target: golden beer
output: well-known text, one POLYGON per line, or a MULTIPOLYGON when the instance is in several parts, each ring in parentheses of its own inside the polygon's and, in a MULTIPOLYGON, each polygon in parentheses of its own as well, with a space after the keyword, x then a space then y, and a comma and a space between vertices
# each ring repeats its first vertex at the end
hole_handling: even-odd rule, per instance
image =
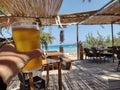
MULTIPOLYGON (((27 25, 27 27, 23 26, 25 27, 15 26, 17 27, 13 27, 12 33, 13 39, 15 43, 16 47, 17 50, 21 52, 26 52, 30 51, 34 49, 39 49, 40 47, 40 33, 38 29, 36 28, 38 27, 33 26, 35 27, 31 26, 28 27, 27 25)), ((42 65, 42 58, 40 57, 36 57, 38 58, 35 58, 28 62, 28 63, 23 69, 23 71, 30 71, 40 68, 42 65)))

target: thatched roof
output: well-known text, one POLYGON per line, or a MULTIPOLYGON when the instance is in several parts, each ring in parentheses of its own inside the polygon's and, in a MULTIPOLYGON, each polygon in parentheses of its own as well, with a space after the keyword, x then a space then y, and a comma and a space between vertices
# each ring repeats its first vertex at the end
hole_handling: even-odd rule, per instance
POLYGON ((22 23, 33 24, 34 22, 34 25, 37 19, 37 21, 41 20, 40 21, 43 26, 50 25, 59 24, 58 21, 62 24, 76 23, 89 24, 104 24, 115 23, 119 23, 120 19, 120 1, 118 0, 112 0, 109 3, 99 10, 90 11, 86 12, 77 13, 67 14, 58 15, 58 12, 62 4, 62 1, 64 0, 1 0, 0 5, 1 6, 5 8, 7 12, 4 12, 4 11, 0 9, 0 13, 2 13, 2 16, 0 16, 0 26, 2 26, 6 25, 6 24, 9 20, 11 24, 22 22, 22 23), (59 19, 58 17, 59 15, 59 19))
POLYGON ((0 10, 0 11, 2 14, 2 16, 0 18, 0 26, 5 25, 6 25, 7 21, 11 20, 10 21, 11 24, 22 22, 23 23, 28 23, 30 24, 35 23, 36 19, 36 18, 40 20, 43 26, 44 25, 51 25, 56 24, 56 21, 58 21, 57 15, 58 17, 59 15, 60 21, 62 24, 73 23, 78 23, 86 19, 97 12, 98 11, 91 11, 79 13, 75 13, 69 14, 58 15, 58 12, 62 3, 63 0, 1 0, 0 2, 0 6, 4 7, 7 11, 7 12, 2 11, 4 10, 0 10))
POLYGON ((61 22, 64 23, 79 23, 93 15, 98 11, 96 10, 92 11, 90 11, 78 13, 67 14, 59 15, 61 19, 61 22))
POLYGON ((107 5, 103 8, 97 11, 99 12, 96 13, 95 14, 84 21, 83 24, 107 24, 116 23, 120 23, 120 0, 112 0, 112 2, 111 3, 107 5))
POLYGON ((6 7, 4 8, 13 16, 18 16, 31 17, 35 17, 33 18, 38 17, 50 17, 54 15, 58 15, 57 14, 61 6, 63 0, 0 0, 0 6, 6 7))
POLYGON ((6 21, 7 22, 6 18, 9 16, 10 16, 11 22, 11 23, 20 22, 20 21, 25 22, 34 22, 30 20, 34 20, 35 22, 35 18, 52 18, 53 16, 57 16, 57 14, 61 6, 63 0, 0 0, 0 6, 5 8, 7 12, 8 13, 4 13, 4 11, 0 10, 0 12, 5 16, 0 18, 2 20, 0 20, 2 23, 6 21), (20 18, 17 18, 18 17, 20 18), (27 19, 28 18, 30 19, 27 19))
MULTIPOLYGON (((41 21, 42 25, 52 25, 56 24, 57 16, 59 16, 60 20, 61 23, 64 24, 74 23, 78 23, 86 19, 96 13, 98 11, 89 11, 87 12, 78 13, 66 14, 56 15, 52 17, 46 17, 48 18, 43 17, 39 18, 41 21)), ((11 16, 9 16, 5 17, 7 16, 3 16, 1 17, 0 18, 0 22, 1 20, 0 25, 0 26, 5 25, 6 25, 6 24, 8 20, 8 17, 10 19, 10 23, 14 24, 14 23, 18 22, 17 23, 19 22, 31 24, 34 22, 35 22, 35 20, 36 18, 27 17, 21 16, 13 16, 15 17, 11 16)))

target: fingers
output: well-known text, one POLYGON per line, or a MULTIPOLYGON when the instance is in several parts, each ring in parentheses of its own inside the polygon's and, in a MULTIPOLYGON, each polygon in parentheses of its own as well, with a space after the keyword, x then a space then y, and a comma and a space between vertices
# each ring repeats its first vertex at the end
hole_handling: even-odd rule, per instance
POLYGON ((12 44, 5 44, 5 45, 1 47, 3 48, 14 48, 16 47, 12 44))
POLYGON ((33 50, 29 52, 19 52, 16 50, 14 45, 12 44, 7 44, 3 46, 0 50, 1 52, 4 51, 4 52, 8 52, 7 54, 11 54, 9 55, 14 54, 12 53, 9 52, 13 52, 14 52, 15 55, 22 57, 24 60, 28 60, 28 61, 36 57, 42 56, 44 53, 42 50, 38 49, 33 50), (21 55, 22 55, 23 56, 21 56, 21 55), (27 57, 27 58, 26 59, 26 57, 27 57))
POLYGON ((28 55, 30 59, 40 56, 41 56, 45 53, 41 50, 39 49, 35 49, 37 50, 34 50, 30 52, 27 53, 27 55, 28 55))
POLYGON ((7 44, 3 45, 0 49, 0 51, 10 51, 11 49, 11 51, 15 50, 15 46, 12 44, 7 44))

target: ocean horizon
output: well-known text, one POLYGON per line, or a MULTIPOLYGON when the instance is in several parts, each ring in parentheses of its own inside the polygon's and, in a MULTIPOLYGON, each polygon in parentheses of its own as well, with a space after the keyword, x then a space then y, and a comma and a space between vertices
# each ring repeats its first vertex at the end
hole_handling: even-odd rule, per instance
MULTIPOLYGON (((77 53, 77 44, 65 44, 67 45, 63 45, 61 46, 63 46, 64 50, 64 53, 77 53)), ((59 51, 59 47, 62 45, 51 45, 48 45, 48 51, 59 51)), ((44 50, 45 50, 44 46, 43 49, 44 50)))

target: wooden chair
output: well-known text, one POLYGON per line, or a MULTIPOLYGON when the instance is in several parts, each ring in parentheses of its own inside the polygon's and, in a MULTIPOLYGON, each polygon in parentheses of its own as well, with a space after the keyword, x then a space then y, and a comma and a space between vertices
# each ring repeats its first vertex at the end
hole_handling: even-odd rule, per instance
POLYGON ((72 63, 71 65, 72 61, 71 58, 67 57, 69 56, 62 55, 61 57, 60 55, 60 60, 63 62, 62 65, 64 68, 62 69, 69 70, 72 68, 72 63))
POLYGON ((60 56, 63 54, 56 51, 50 51, 48 52, 47 53, 47 58, 46 56, 47 59, 47 63, 43 66, 46 66, 47 72, 46 81, 47 79, 47 87, 49 88, 50 81, 49 78, 50 65, 52 65, 52 69, 57 69, 58 71, 58 90, 62 90, 62 77, 61 66, 61 62, 62 62, 59 57, 60 56))
POLYGON ((91 47, 91 50, 93 54, 94 60, 95 62, 97 59, 97 63, 99 60, 100 64, 104 59, 105 55, 103 51, 99 49, 98 49, 95 47, 91 47))
POLYGON ((102 53, 97 51, 97 48, 95 47, 91 47, 91 50, 93 54, 93 57, 96 59, 100 59, 102 57, 102 53))
POLYGON ((120 47, 117 47, 116 46, 115 51, 117 55, 118 60, 117 71, 119 71, 120 65, 120 47))
POLYGON ((93 53, 89 51, 91 50, 88 48, 84 48, 85 58, 86 59, 91 59, 92 56, 93 58, 93 53))
POLYGON ((104 59, 105 62, 107 60, 108 61, 112 60, 110 59, 113 58, 113 54, 108 52, 109 53, 103 53, 104 59))

